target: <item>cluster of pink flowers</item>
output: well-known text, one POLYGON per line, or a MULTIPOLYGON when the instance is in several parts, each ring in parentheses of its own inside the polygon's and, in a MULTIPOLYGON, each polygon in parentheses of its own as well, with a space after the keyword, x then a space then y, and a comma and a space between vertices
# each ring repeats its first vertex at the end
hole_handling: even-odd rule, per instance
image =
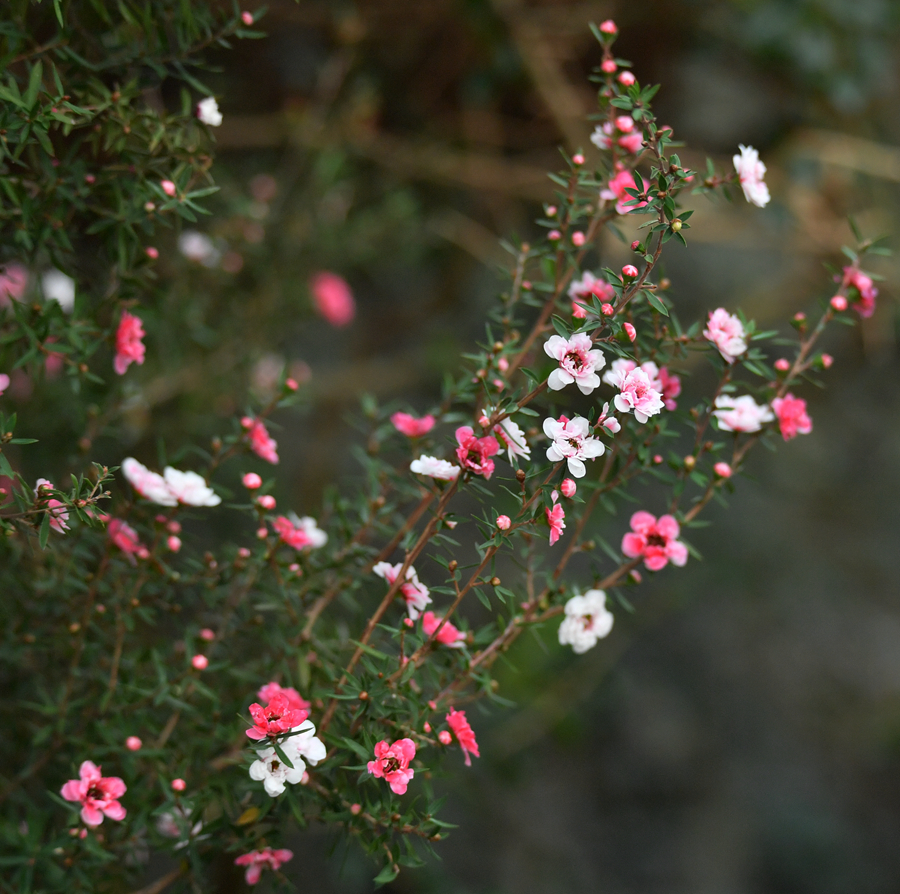
POLYGON ((448 723, 457 739, 463 752, 466 766, 471 766, 470 754, 480 758, 480 753, 474 732, 466 717, 465 712, 451 708, 446 717, 448 723))
POLYGON ((416 753, 416 745, 410 738, 397 739, 392 745, 386 739, 377 743, 374 748, 375 760, 367 762, 367 771, 377 778, 383 778, 388 782, 391 789, 395 794, 402 795, 407 791, 408 784, 414 778, 414 770, 408 767, 416 753))
POLYGON ((543 432, 552 442, 546 453, 547 458, 554 463, 566 460, 569 472, 576 478, 582 478, 586 475, 585 459, 595 459, 605 453, 605 445, 598 439, 590 435, 591 428, 588 420, 582 417, 569 418, 563 415, 556 420, 548 418, 543 421, 543 432))
POLYGON ((746 334, 743 325, 738 317, 730 314, 723 308, 719 308, 709 314, 707 327, 703 332, 704 337, 716 345, 723 359, 730 364, 747 350, 746 334))
POLYGON ((396 412, 390 418, 391 422, 397 431, 411 438, 415 438, 420 437, 428 433, 434 426, 436 422, 435 417, 429 414, 421 418, 417 418, 409 414, 402 412, 396 412))
POLYGON ((257 696, 263 702, 270 703, 275 696, 279 695, 286 699, 290 709, 308 713, 311 706, 307 700, 303 699, 299 692, 294 687, 283 687, 278 683, 273 681, 266 684, 259 689, 257 696))
POLYGON ((493 436, 476 437, 471 426, 463 426, 456 429, 455 435, 458 445, 456 454, 462 468, 489 479, 494 471, 495 465, 491 457, 499 453, 500 449, 498 442, 493 436))
MULTIPOLYGON (((420 614, 431 601, 428 588, 419 581, 416 570, 410 565, 406 570, 404 582, 400 586, 399 591, 405 600, 409 617, 414 620, 418 618, 420 614)), ((379 562, 373 567, 372 571, 391 585, 395 582, 402 568, 402 563, 392 564, 385 562, 379 562)))
POLYGON ((107 532, 111 542, 124 553, 132 564, 136 564, 135 556, 142 559, 149 558, 149 550, 142 544, 136 531, 122 519, 112 518, 108 521, 107 532))
POLYGON ((441 627, 442 617, 436 615, 431 611, 427 611, 422 616, 423 631, 428 636, 432 636, 440 626, 436 641, 451 648, 463 648, 466 640, 466 634, 448 621, 444 621, 441 627))
POLYGON ((759 158, 756 148, 739 145, 740 154, 733 157, 733 161, 746 201, 760 207, 764 207, 770 200, 770 194, 768 188, 763 179, 767 168, 759 158))
POLYGON ((342 327, 348 325, 355 317, 355 302, 351 291, 346 281, 336 274, 327 271, 316 274, 310 281, 310 289, 315 309, 327 322, 336 327, 342 327))
POLYGON ((604 279, 597 278, 589 271, 585 271, 579 279, 573 280, 568 289, 567 294, 572 300, 572 306, 573 316, 578 319, 583 319, 588 315, 585 305, 579 302, 589 301, 593 295, 603 302, 610 302, 615 300, 616 295, 614 287, 604 279))
POLYGON ((558 361, 559 367, 552 371, 548 379, 548 387, 555 392, 574 382, 583 394, 589 394, 600 385, 600 379, 596 371, 605 367, 606 359, 602 351, 594 348, 591 337, 583 332, 566 339, 558 335, 551 336, 544 345, 544 350, 547 355, 558 361))
POLYGON ((82 803, 81 818, 87 826, 98 826, 103 822, 104 816, 117 821, 124 819, 126 811, 118 800, 126 791, 126 786, 120 777, 102 777, 101 768, 87 759, 80 765, 79 778, 68 781, 62 787, 60 793, 65 800, 82 803))
POLYGON ((852 305, 862 318, 871 317, 875 311, 878 289, 874 287, 872 278, 854 266, 845 266, 843 270, 843 274, 840 280, 842 287, 855 289, 859 297, 852 305))
POLYGON ((640 129, 636 127, 634 119, 629 115, 620 115, 615 118, 614 122, 609 121, 597 126, 590 138, 593 144, 602 150, 609 150, 615 144, 631 154, 637 154, 642 150, 643 134, 640 129))
POLYGON ((809 434, 812 430, 812 422, 807 412, 806 401, 788 393, 782 398, 775 398, 770 405, 778 421, 780 431, 785 441, 792 439, 798 434, 809 434))
POLYGON ((636 202, 635 198, 625 190, 630 189, 645 192, 647 187, 640 174, 617 164, 615 174, 610 180, 607 186, 599 194, 600 199, 606 201, 614 201, 617 213, 623 215, 634 209, 646 206, 646 201, 636 202))
POLYGON ((277 443, 269 434, 264 424, 261 420, 248 417, 242 417, 241 424, 245 431, 250 447, 260 458, 272 464, 277 464, 279 460, 277 449, 277 443))
POLYGON ((123 375, 131 363, 143 364, 145 357, 145 347, 142 341, 145 334, 141 319, 124 310, 116 334, 116 355, 114 359, 114 369, 117 374, 123 375))
POLYGON ((327 542, 328 537, 326 533, 317 527, 317 522, 313 517, 307 517, 299 518, 292 514, 291 517, 279 516, 272 523, 281 540, 289 546, 297 550, 320 548, 327 542))
POLYGON ((248 885, 255 885, 259 882, 262 870, 268 868, 276 871, 285 863, 293 859, 293 852, 287 849, 281 849, 273 850, 267 846, 266 849, 249 852, 239 856, 234 861, 235 865, 247 867, 245 874, 245 880, 248 885))
POLYGON ((645 566, 648 570, 657 571, 665 567, 670 560, 676 566, 685 566, 688 556, 687 547, 679 540, 680 526, 672 515, 663 515, 658 519, 647 511, 638 511, 632 515, 630 522, 631 532, 624 535, 621 548, 624 555, 629 558, 643 557, 645 566))

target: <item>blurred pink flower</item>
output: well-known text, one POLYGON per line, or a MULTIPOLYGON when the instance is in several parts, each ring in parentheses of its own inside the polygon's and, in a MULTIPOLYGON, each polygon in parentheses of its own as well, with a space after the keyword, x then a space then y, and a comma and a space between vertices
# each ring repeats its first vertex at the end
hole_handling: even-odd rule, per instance
POLYGON ((262 420, 245 417, 240 422, 247 431, 247 436, 251 449, 264 460, 272 464, 276 464, 280 461, 277 452, 277 442, 269 434, 262 420))
POLYGON ((465 712, 451 708, 446 717, 447 721, 460 744, 462 750, 464 754, 466 766, 471 766, 470 754, 480 758, 479 749, 474 732, 466 718, 465 712))
POLYGON ((9 305, 10 298, 16 300, 21 299, 27 287, 29 278, 27 269, 20 264, 13 262, 5 266, 0 273, 0 307, 9 305))
POLYGON ((268 703, 271 702, 274 696, 280 694, 287 700, 289 707, 295 710, 308 712, 311 706, 309 702, 304 699, 294 687, 282 687, 277 682, 273 681, 266 684, 260 688, 257 695, 260 701, 268 703))
POLYGON ((391 422, 396 430, 410 438, 422 436, 431 430, 434 426, 436 421, 433 415, 427 415, 421 418, 417 418, 409 414, 402 412, 396 412, 390 418, 391 422))
MULTIPOLYGON (((436 638, 437 642, 452 648, 464 648, 466 634, 447 621, 442 626, 436 638)), ((423 630, 427 636, 431 637, 441 624, 442 616, 437 616, 431 611, 427 611, 422 616, 423 630)))
POLYGON ((545 508, 546 517, 550 527, 549 544, 552 546, 557 542, 565 528, 565 513, 561 504, 557 503, 551 508, 545 508))
POLYGON ((789 393, 783 398, 776 398, 772 400, 771 406, 777 418, 780 430, 785 441, 792 439, 798 434, 809 434, 812 430, 812 422, 807 412, 805 400, 797 398, 789 393))
POLYGON ((259 881, 263 868, 270 868, 275 872, 285 863, 293 859, 293 852, 287 849, 281 849, 273 850, 267 846, 265 849, 246 853, 234 859, 235 865, 247 867, 245 874, 245 880, 248 885, 256 885, 259 881))
MULTIPOLYGON (((68 512, 65 508, 65 504, 55 498, 49 498, 46 503, 50 516, 50 527, 59 533, 65 533, 68 529, 67 521, 68 519, 68 512)), ((36 491, 38 498, 42 498, 42 489, 47 489, 51 490, 55 487, 49 480, 42 478, 38 478, 36 484, 36 491)))
POLYGON ((704 337, 716 345, 722 357, 730 364, 739 356, 747 350, 746 334, 743 325, 737 316, 728 314, 724 308, 719 308, 709 314, 707 327, 703 332, 704 337))
POLYGON ((764 207, 770 200, 770 194, 767 186, 763 181, 766 171, 766 166, 759 160, 758 151, 752 147, 747 147, 739 145, 740 154, 733 157, 733 161, 746 201, 760 207, 764 207))
POLYGON ((344 279, 336 274, 327 271, 318 273, 311 279, 310 286, 314 305, 317 313, 333 326, 340 327, 347 325, 355 318, 355 304, 353 296, 348 285, 344 279))

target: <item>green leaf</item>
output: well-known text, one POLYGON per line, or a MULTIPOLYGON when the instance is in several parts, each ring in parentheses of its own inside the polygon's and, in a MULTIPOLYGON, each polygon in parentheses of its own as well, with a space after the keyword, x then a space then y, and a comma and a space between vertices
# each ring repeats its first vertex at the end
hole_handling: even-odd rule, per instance
POLYGON ((49 511, 44 513, 39 532, 39 541, 41 549, 45 549, 49 538, 51 515, 49 511))
POLYGON ((644 294, 646 297, 649 304, 658 312, 668 317, 669 313, 667 308, 660 298, 656 296, 653 292, 645 291, 644 294))
POLYGON ((399 868, 394 865, 396 864, 387 864, 373 880, 375 885, 380 887, 394 880, 397 876, 399 872, 399 868))

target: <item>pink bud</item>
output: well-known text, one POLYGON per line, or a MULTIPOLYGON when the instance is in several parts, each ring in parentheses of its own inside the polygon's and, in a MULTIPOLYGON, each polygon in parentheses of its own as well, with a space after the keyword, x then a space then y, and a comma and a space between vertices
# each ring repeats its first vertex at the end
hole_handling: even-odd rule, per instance
POLYGON ((294 392, 298 390, 299 386, 298 382, 294 379, 289 377, 285 381, 285 387, 290 391, 294 392))
POLYGON ((798 323, 803 322, 807 319, 805 313, 799 312, 794 315, 793 320, 798 323))
POLYGON ((175 196, 176 192, 176 185, 170 180, 163 180, 160 184, 163 191, 167 196, 171 197, 175 196))
POLYGON ((308 771, 304 771, 300 781, 300 785, 307 785, 310 779, 308 771))
POLYGON ((243 11, 241 14, 241 19, 243 23, 247 26, 251 26, 253 23, 253 14, 248 11, 243 11))
POLYGON ((301 566, 297 563, 292 563, 288 566, 288 570, 295 574, 299 574, 301 571, 301 566))
POLYGON ((126 740, 125 744, 128 749, 132 751, 137 751, 141 749, 142 745, 142 741, 139 737, 135 736, 129 736, 126 740))
POLYGON ((631 249, 636 252, 642 249, 642 245, 640 240, 634 240, 631 244, 631 249))
POLYGON ((607 59, 602 62, 601 67, 602 71, 608 74, 614 73, 617 69, 617 65, 615 61, 611 59, 607 59))
POLYGON ((247 547, 242 547, 238 549, 238 557, 245 559, 250 557, 251 552, 247 547))
POLYGON ((266 527, 261 527, 257 529, 256 534, 257 538, 261 540, 266 538, 268 535, 268 531, 266 527))
POLYGON ((732 469, 728 463, 724 462, 717 462, 714 466, 714 473, 719 477, 725 479, 729 478, 732 474, 732 469))
POLYGON ((257 498, 257 503, 263 510, 271 510, 275 508, 276 504, 275 498, 271 495, 264 495, 257 498))
POLYGON ((177 778, 171 781, 171 787, 173 791, 180 792, 184 791, 186 788, 186 781, 180 778, 177 778))
POLYGON ((565 478, 560 485, 560 490, 565 497, 570 498, 574 496, 577 490, 576 482, 570 478, 565 478))
POLYGON ((499 515, 496 520, 496 525, 499 530, 505 531, 509 529, 511 525, 511 521, 509 517, 505 515, 499 515))
POLYGON ((181 539, 174 535, 170 535, 167 539, 167 546, 169 550, 173 552, 177 552, 181 549, 182 543, 181 539))
POLYGON ((437 710, 437 705, 435 701, 433 700, 429 700, 427 704, 432 711, 437 710))
POLYGON ((95 184, 96 180, 95 175, 91 174, 86 174, 84 178, 85 182, 89 185, 95 184))
POLYGON ((205 670, 208 666, 209 661, 206 655, 198 654, 192 657, 192 665, 195 669, 200 670, 205 670))
POLYGON ((497 362, 498 369, 502 372, 506 372, 509 367, 509 363, 507 359, 503 357, 500 357, 497 362))
POLYGON ((532 284, 531 282, 527 280, 523 280, 522 283, 522 288, 527 291, 532 289, 532 284))
POLYGON ((87 836, 87 828, 83 828, 79 831, 78 835, 81 839, 85 839, 87 836))
POLYGON ((438 738, 441 743, 445 745, 449 745, 452 741, 452 737, 449 731, 443 730, 438 734, 438 738))
POLYGON ((663 458, 661 455, 657 454, 653 456, 653 463, 657 465, 662 464, 663 462, 663 458))
POLYGON ((639 571, 635 569, 630 572, 629 577, 636 583, 642 583, 642 576, 639 571))
POLYGON ((572 158, 572 163, 579 166, 584 164, 585 160, 584 156, 580 153, 576 153, 572 158))
POLYGON ((208 628, 203 628, 198 632, 199 637, 205 641, 210 642, 215 639, 215 635, 214 631, 208 628))
POLYGON ((780 372, 786 372, 790 367, 789 361, 785 358, 780 358, 774 362, 774 368, 780 372))
POLYGON ((181 525, 177 520, 172 520, 166 523, 167 530, 172 534, 179 534, 181 531, 181 525))
POLYGON ((618 29, 614 21, 609 19, 601 23, 599 29, 601 33, 609 35, 614 35, 618 33, 618 29))
POLYGON ((580 231, 575 231, 572 235, 572 242, 574 246, 579 247, 583 246, 585 242, 585 234, 580 231))
POLYGON ((251 472, 245 474, 242 478, 242 482, 245 488, 252 490, 258 489, 262 484, 262 478, 256 473, 251 472))
POLYGON ((412 619, 408 617, 407 617, 403 619, 403 622, 406 627, 411 628, 415 625, 412 619))
POLYGON ((614 308, 610 303, 605 303, 601 305, 601 313, 606 316, 612 316, 614 313, 614 308))
POLYGON ((634 326, 628 322, 623 323, 623 329, 624 329, 630 341, 634 342, 636 338, 636 331, 634 326))
POLYGON ((254 424, 254 420, 248 416, 244 416, 240 421, 241 426, 246 429, 252 428, 254 424))
POLYGON ((159 255, 158 249, 152 246, 147 246, 145 249, 145 255, 152 260, 158 259, 159 255))
POLYGON ((617 116, 615 120, 615 126, 621 131, 625 133, 631 132, 634 127, 634 121, 632 117, 627 115, 617 116))
POLYGON ((156 207, 154 202, 150 201, 146 201, 144 205, 144 209, 147 213, 154 211, 156 207))
POLYGON ((557 230, 551 230, 547 236, 548 240, 553 241, 558 241, 561 237, 561 233, 557 230))
POLYGON ((847 299, 841 295, 836 295, 830 299, 830 305, 835 311, 842 312, 846 310, 848 305, 847 299))
POLYGON ((633 73, 629 71, 624 71, 619 74, 617 80, 624 86, 629 86, 633 85, 636 79, 633 73))
POLYGON ((629 264, 622 267, 622 274, 623 278, 628 278, 632 279, 638 277, 638 269, 633 265, 629 264))
POLYGON ((821 361, 823 368, 827 369, 831 367, 833 363, 833 357, 826 353, 821 354, 821 361))
POLYGON ((432 728, 429 722, 426 721, 423 726, 423 728, 424 732, 429 733, 431 732, 432 728))
POLYGON ((136 554, 139 559, 145 560, 149 558, 149 551, 146 547, 142 547, 138 549, 136 554))

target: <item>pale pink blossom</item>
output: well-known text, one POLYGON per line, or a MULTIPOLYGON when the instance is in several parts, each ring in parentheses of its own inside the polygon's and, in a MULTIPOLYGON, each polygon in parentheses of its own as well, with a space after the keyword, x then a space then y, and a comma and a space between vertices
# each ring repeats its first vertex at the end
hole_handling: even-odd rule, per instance
POLYGON ((448 723, 457 739, 463 752, 466 766, 471 766, 470 754, 476 757, 481 757, 474 732, 466 717, 465 712, 451 708, 446 717, 448 723))
POLYGON ((574 382, 582 394, 589 394, 600 385, 600 379, 596 372, 604 367, 606 359, 602 351, 593 347, 593 343, 589 335, 581 332, 566 339, 558 335, 551 336, 544 345, 544 350, 547 355, 558 361, 559 367, 552 371, 548 379, 548 387, 552 390, 557 391, 574 382))
MULTIPOLYGON (((493 432, 502 448, 507 448, 509 461, 512 465, 516 457, 520 456, 530 460, 530 450, 524 433, 518 424, 511 417, 507 417, 493 427, 493 432)), ((487 427, 489 423, 489 418, 495 411, 495 407, 487 406, 484 411, 479 421, 481 425, 487 427)))
POLYGON ((279 535, 282 541, 297 550, 323 547, 327 540, 327 534, 317 527, 316 520, 311 517, 299 518, 291 513, 291 517, 278 516, 273 523, 273 527, 279 535))
POLYGON ((181 550, 182 543, 181 539, 175 535, 169 535, 166 541, 168 549, 173 552, 177 552, 181 550))
POLYGON ((117 374, 123 375, 132 362, 142 365, 145 358, 145 347, 141 341, 145 334, 141 319, 124 310, 116 334, 116 355, 114 359, 114 369, 117 374))
POLYGON ((747 147, 739 145, 740 154, 733 157, 733 161, 746 201, 760 207, 764 207, 770 200, 770 194, 768 188, 763 179, 766 172, 766 166, 759 159, 757 150, 752 147, 747 147))
POLYGON ((581 319, 585 318, 587 312, 584 304, 580 303, 589 301, 593 295, 602 301, 614 300, 615 296, 615 288, 604 279, 597 278, 589 271, 584 271, 580 279, 576 279, 572 281, 567 291, 568 297, 572 300, 573 315, 577 318, 581 319))
POLYGON ((10 300, 21 300, 27 287, 29 278, 28 271, 23 265, 14 262, 6 265, 0 270, 0 307, 9 305, 10 300))
POLYGON ((389 419, 397 431, 411 438, 421 437, 430 431, 434 426, 436 422, 435 417, 429 414, 421 418, 417 418, 409 414, 402 412, 396 412, 389 419))
POLYGON ((355 318, 355 304, 353 296, 347 283, 342 277, 330 272, 320 272, 313 277, 309 283, 315 309, 323 318, 333 326, 340 327, 347 325, 355 318))
POLYGON ((490 457, 496 455, 500 449, 498 442, 494 437, 488 436, 477 438, 471 426, 464 426, 457 428, 455 435, 459 446, 455 452, 462 468, 489 479, 494 471, 495 466, 493 461, 490 457))
POLYGON ((552 463, 566 460, 569 472, 576 478, 584 477, 586 471, 584 459, 594 459, 602 455, 606 449, 603 443, 590 435, 590 423, 584 417, 576 417, 570 420, 564 416, 560 416, 558 420, 548 418, 543 421, 543 433, 554 442, 547 450, 547 457, 552 463))
POLYGON ((576 484, 571 478, 565 478, 560 485, 560 489, 564 497, 570 498, 575 495, 577 488, 576 484))
POLYGON ((134 555, 144 559, 149 554, 146 548, 141 543, 137 533, 134 529, 121 519, 113 518, 108 521, 107 532, 112 543, 125 553, 131 563, 135 564, 134 555))
POLYGON ((203 123, 209 126, 217 127, 222 124, 223 116, 219 110, 217 102, 214 97, 206 97, 197 104, 196 109, 197 118, 203 123))
POLYGON ((440 742, 444 745, 449 745, 452 741, 452 735, 448 730, 443 730, 438 733, 438 738, 440 742))
POLYGON ((622 85, 627 87, 633 85, 636 79, 634 74, 630 71, 622 71, 619 75, 617 79, 622 85))
POLYGON ((637 173, 618 165, 615 174, 610 180, 607 187, 600 192, 599 198, 603 201, 614 201, 617 213, 621 215, 628 214, 632 209, 644 207, 647 203, 643 201, 637 202, 634 197, 625 190, 629 189, 644 192, 647 187, 641 176, 637 173))
POLYGON ((271 438, 262 420, 245 417, 241 420, 242 427, 246 430, 246 436, 253 451, 262 459, 272 464, 276 464, 280 461, 277 452, 277 442, 271 438))
POLYGON ((551 546, 555 544, 561 536, 565 526, 565 513, 561 503, 555 503, 552 508, 545 508, 546 517, 550 528, 549 543, 551 546))
POLYGON ((126 478, 139 495, 158 505, 173 507, 177 505, 178 500, 162 476, 149 470, 137 460, 131 457, 126 457, 122 463, 122 471, 126 478))
MULTIPOLYGON (((677 406, 675 398, 679 396, 681 392, 681 381, 678 375, 669 373, 666 367, 664 366, 659 368, 657 378, 660 383, 660 388, 665 406, 667 410, 675 410, 677 406)), ((641 366, 647 371, 648 363, 641 366)))
POLYGON ((208 628, 203 628, 198 631, 198 636, 203 640, 207 642, 211 642, 215 640, 215 633, 212 629, 208 628))
POLYGON ((273 510, 276 505, 276 499, 270 494, 258 496, 256 502, 258 506, 264 510, 269 511, 273 510))
POLYGON ((0 397, 10 385, 10 377, 6 374, 0 374, 0 397))
POLYGON ((193 506, 204 507, 213 507, 221 504, 221 499, 206 483, 202 476, 192 471, 183 472, 171 467, 165 467, 164 472, 164 479, 171 492, 180 503, 193 506))
POLYGON ((261 702, 270 703, 274 697, 279 694, 283 696, 287 701, 289 708, 291 709, 308 713, 311 707, 310 703, 302 697, 296 689, 292 687, 283 687, 278 683, 273 681, 266 684, 259 689, 257 695, 261 702))
POLYGON ((774 417, 768 405, 758 405, 751 395, 743 395, 737 398, 733 398, 728 395, 720 395, 715 402, 716 409, 712 413, 717 419, 719 429, 726 431, 752 433, 760 430, 763 424, 773 421, 774 417))
POLYGON ((703 332, 704 337, 716 345, 721 355, 727 363, 731 363, 747 350, 746 334, 743 325, 738 317, 730 314, 723 308, 719 308, 709 314, 707 327, 703 332))
POLYGON ((278 738, 304 722, 308 716, 308 710, 296 707, 296 702, 291 699, 282 691, 275 691, 269 702, 265 707, 255 702, 249 706, 249 712, 254 722, 254 726, 245 731, 248 737, 257 741, 268 738, 278 738))
POLYGON ((621 548, 624 555, 630 558, 643 557, 645 566, 648 570, 659 571, 670 561, 678 567, 686 564, 688 553, 686 546, 679 540, 680 526, 672 515, 663 515, 658 519, 647 511, 638 511, 632 515, 630 522, 632 532, 624 535, 621 548))
POLYGON ((402 738, 390 745, 386 739, 377 743, 374 748, 375 760, 368 762, 367 766, 368 772, 376 777, 385 779, 394 793, 400 795, 405 794, 409 783, 414 776, 414 770, 409 768, 409 764, 416 755, 416 746, 412 739, 402 738))
MULTIPOLYGON (((463 648, 466 640, 466 634, 448 621, 444 621, 437 635, 436 641, 451 648, 463 648)), ((423 631, 428 637, 432 636, 441 624, 442 616, 436 616, 431 610, 422 614, 423 631)))
POLYGON ((805 399, 796 398, 789 393, 782 398, 773 399, 771 407, 777 418, 781 433, 785 441, 792 439, 798 434, 809 434, 812 430, 812 422, 807 412, 805 399))
POLYGON ((64 533, 69 529, 67 522, 69 515, 64 503, 57 499, 51 497, 47 498, 46 493, 54 489, 53 485, 49 480, 42 478, 38 478, 36 484, 36 494, 38 498, 42 500, 46 499, 46 507, 51 519, 49 523, 51 529, 60 533, 64 533))
POLYGON ((853 308, 864 318, 871 317, 875 311, 878 289, 874 287, 872 278, 853 266, 847 266, 843 268, 842 284, 843 288, 852 288, 858 293, 859 299, 852 304, 853 308))
POLYGON ((639 153, 643 147, 644 139, 644 134, 640 131, 636 131, 623 135, 617 139, 617 144, 628 152, 635 155, 639 153))
POLYGON ((585 241, 585 234, 580 231, 575 231, 571 237, 572 242, 575 247, 580 247, 584 245, 585 241))
MULTIPOLYGON (((431 601, 428 588, 420 582, 414 568, 410 565, 405 572, 405 581, 399 586, 399 591, 405 600, 409 617, 414 620, 418 618, 420 614, 431 601)), ((402 568, 402 563, 392 564, 385 562, 378 562, 371 571, 393 586, 402 568)))
POLYGON ((427 476, 440 480, 454 480, 459 474, 460 468, 446 460, 440 459, 426 455, 422 455, 417 460, 413 460, 410 465, 410 469, 413 473, 427 476))
POLYGON ((592 589, 583 594, 574 596, 567 601, 564 611, 565 616, 558 631, 558 639, 561 645, 570 645, 576 654, 582 654, 595 646, 598 640, 607 636, 612 629, 614 617, 606 607, 606 596, 604 590, 592 589))
POLYGON ((616 35, 618 32, 618 28, 615 22, 611 18, 603 21, 599 27, 600 32, 607 35, 616 35))
POLYGON ((65 800, 82 803, 81 818, 87 826, 98 826, 103 822, 104 816, 117 821, 124 819, 126 812, 118 800, 126 791, 126 786, 120 777, 102 777, 101 768, 88 760, 82 763, 79 770, 79 779, 66 782, 61 789, 60 793, 65 800))
POLYGON ((254 21, 253 14, 249 11, 243 11, 241 14, 241 19, 244 24, 248 26, 252 25, 254 21))
MULTIPOLYGON (((248 885, 255 885, 259 882, 262 870, 266 867, 276 871, 285 863, 293 859, 293 852, 287 849, 272 849, 267 847, 262 850, 248 852, 236 858, 234 864, 240 866, 246 866, 245 880, 248 885)), ((251 14, 244 12, 241 19, 247 24, 252 24, 252 18, 251 14), (250 17, 249 23, 245 17, 250 17)))
POLYGON ((650 417, 660 412, 664 407, 661 392, 653 387, 654 383, 643 369, 639 367, 628 372, 622 380, 620 387, 620 393, 614 397, 614 405, 621 412, 625 413, 633 411, 637 422, 646 423, 650 417))

